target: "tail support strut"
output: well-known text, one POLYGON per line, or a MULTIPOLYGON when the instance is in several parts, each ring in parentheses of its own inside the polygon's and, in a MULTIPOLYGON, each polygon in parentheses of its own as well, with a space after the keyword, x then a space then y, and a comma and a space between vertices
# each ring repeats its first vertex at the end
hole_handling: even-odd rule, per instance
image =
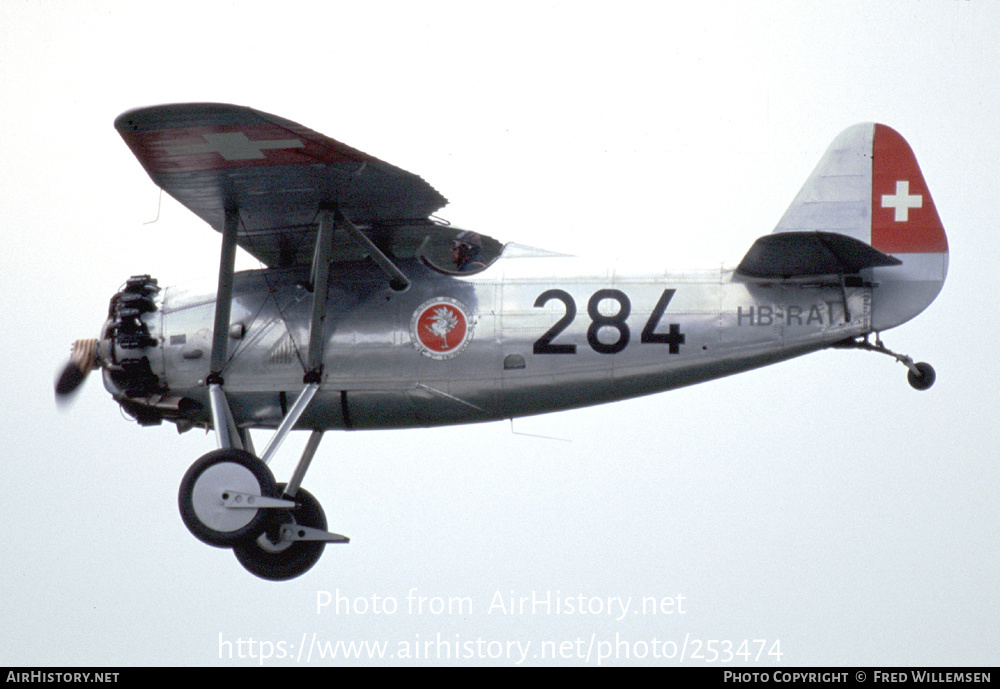
POLYGON ((919 390, 925 390, 931 387, 936 379, 936 374, 932 366, 925 362, 916 362, 909 356, 895 352, 887 348, 876 333, 875 344, 870 343, 867 335, 863 338, 845 340, 834 345, 835 347, 859 349, 884 354, 892 357, 906 366, 908 370, 907 380, 913 388, 919 390))

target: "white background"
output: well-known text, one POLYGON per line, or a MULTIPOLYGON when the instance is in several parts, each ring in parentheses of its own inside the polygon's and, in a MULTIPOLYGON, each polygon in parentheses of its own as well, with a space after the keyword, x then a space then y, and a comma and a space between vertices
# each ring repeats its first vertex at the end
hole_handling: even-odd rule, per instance
MULTIPOLYGON (((0 347, 3 549, 0 564, 0 663, 14 665, 254 665, 262 648, 297 656, 303 639, 388 642, 386 663, 514 664, 506 642, 531 643, 527 664, 596 664, 596 643, 621 641, 605 664, 677 663, 652 654, 689 639, 687 665, 696 641, 780 640, 780 665, 990 665, 998 648, 997 309, 1000 9, 985 0, 850 2, 502 2, 7 2, 0 3, 0 300, 5 328, 0 347), (291 119, 422 176, 454 202, 440 213, 454 223, 500 238, 581 255, 658 256, 666 266, 735 264, 757 236, 769 233, 833 137, 856 121, 882 121, 900 131, 913 146, 949 235, 952 267, 942 295, 920 318, 884 336, 889 346, 935 365, 939 382, 927 393, 909 389, 904 368, 885 356, 833 350, 733 378, 643 399, 514 422, 514 430, 563 440, 515 436, 509 423, 435 430, 327 434, 305 484, 322 501, 332 530, 350 535, 305 576, 282 585, 254 579, 225 551, 204 546, 187 533, 176 510, 176 486, 190 462, 214 447, 214 436, 138 426, 123 417, 94 375, 68 412, 56 409, 51 384, 74 339, 96 336, 111 296, 130 274, 150 273, 164 285, 215 274, 219 236, 167 197, 157 217, 158 192, 112 128, 113 117, 131 107, 184 100, 244 104, 291 119), (579 599, 633 598, 630 615, 488 612, 494 594, 579 599), (405 597, 414 588, 417 596, 472 599, 464 614, 410 614, 405 597), (684 596, 683 614, 636 614, 640 598, 684 596), (353 614, 316 613, 317 593, 338 593, 355 602, 353 614), (397 601, 396 615, 356 612, 377 598, 397 601), (546 642, 570 642, 570 657, 541 658, 546 642), (429 641, 433 657, 403 660, 400 651, 429 641)), ((278 478, 287 478, 297 457, 293 445, 275 462, 278 478)))

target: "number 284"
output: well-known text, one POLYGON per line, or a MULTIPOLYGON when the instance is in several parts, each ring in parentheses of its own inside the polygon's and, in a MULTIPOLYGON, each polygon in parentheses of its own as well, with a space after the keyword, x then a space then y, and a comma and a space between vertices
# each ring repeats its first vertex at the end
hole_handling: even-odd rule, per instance
MULTIPOLYGON (((614 354, 622 351, 628 346, 631 336, 626 320, 631 312, 631 301, 625 293, 616 289, 600 289, 593 294, 587 304, 587 313, 591 321, 587 331, 587 342, 594 351, 603 354, 614 354), (612 300, 618 303, 618 309, 610 315, 604 315, 599 310, 599 304, 604 300, 612 300), (609 328, 617 332, 617 339, 613 342, 603 342, 598 339, 598 333, 601 328, 609 328)), ((553 342, 575 319, 577 312, 576 303, 572 296, 564 290, 550 289, 539 295, 533 305, 538 309, 552 300, 562 301, 566 312, 553 326, 534 342, 533 354, 576 354, 576 344, 553 342)), ((640 343, 668 344, 670 354, 680 354, 680 345, 685 344, 685 335, 681 333, 679 324, 669 323, 667 333, 655 333, 660 321, 676 290, 664 289, 640 335, 640 343)))

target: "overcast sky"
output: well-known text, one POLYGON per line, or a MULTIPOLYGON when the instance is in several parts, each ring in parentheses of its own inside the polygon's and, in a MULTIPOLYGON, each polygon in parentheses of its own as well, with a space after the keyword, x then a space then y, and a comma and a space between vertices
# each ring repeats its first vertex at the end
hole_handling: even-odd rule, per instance
MULTIPOLYGON (((584 664, 678 664, 703 665, 730 642, 735 665, 990 665, 1000 642, 996 361, 1000 134, 1000 8, 986 0, 850 2, 544 2, 7 2, 0 3, 0 291, 6 330, 0 360, 5 481, 0 493, 5 545, 0 571, 0 657, 5 665, 584 664), (949 236, 952 266, 942 294, 923 316, 883 336, 888 346, 935 365, 939 380, 930 392, 915 393, 890 357, 830 350, 744 375, 638 400, 517 421, 512 425, 503 423, 447 429, 327 434, 304 485, 324 504, 331 530, 351 536, 302 578, 276 585, 248 575, 229 552, 205 546, 188 534, 176 510, 176 487, 191 461, 215 447, 214 435, 138 426, 123 416, 94 375, 68 412, 55 408, 51 384, 74 339, 97 336, 110 297, 130 274, 150 273, 164 285, 215 274, 219 236, 167 197, 157 218, 158 192, 111 126, 116 114, 135 106, 182 101, 228 101, 284 116, 424 177, 453 202, 440 215, 495 237, 580 255, 660 257, 664 266, 735 264, 758 235, 769 233, 833 137, 854 122, 878 120, 898 130, 913 146, 949 236), (337 641, 386 644, 385 659, 320 659, 319 652, 337 641), (510 596, 543 602, 512 611, 510 596), (614 606, 631 598, 628 615, 614 606)), ((281 481, 289 476, 305 438, 295 438, 272 465, 281 481)))

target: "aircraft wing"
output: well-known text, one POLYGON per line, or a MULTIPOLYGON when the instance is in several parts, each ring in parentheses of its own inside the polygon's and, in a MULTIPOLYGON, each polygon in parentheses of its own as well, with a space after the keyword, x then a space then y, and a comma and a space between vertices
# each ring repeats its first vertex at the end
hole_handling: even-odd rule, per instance
MULTIPOLYGON (((248 107, 209 103, 152 106, 131 110, 116 118, 115 127, 155 183, 221 233, 227 207, 240 209, 238 244, 270 268, 311 263, 318 215, 320 207, 335 205, 381 249, 402 256, 412 254, 428 234, 447 230, 427 219, 448 201, 423 179, 295 123, 248 107)), ((360 258, 365 252, 349 238, 338 232, 333 250, 333 260, 360 258)))

